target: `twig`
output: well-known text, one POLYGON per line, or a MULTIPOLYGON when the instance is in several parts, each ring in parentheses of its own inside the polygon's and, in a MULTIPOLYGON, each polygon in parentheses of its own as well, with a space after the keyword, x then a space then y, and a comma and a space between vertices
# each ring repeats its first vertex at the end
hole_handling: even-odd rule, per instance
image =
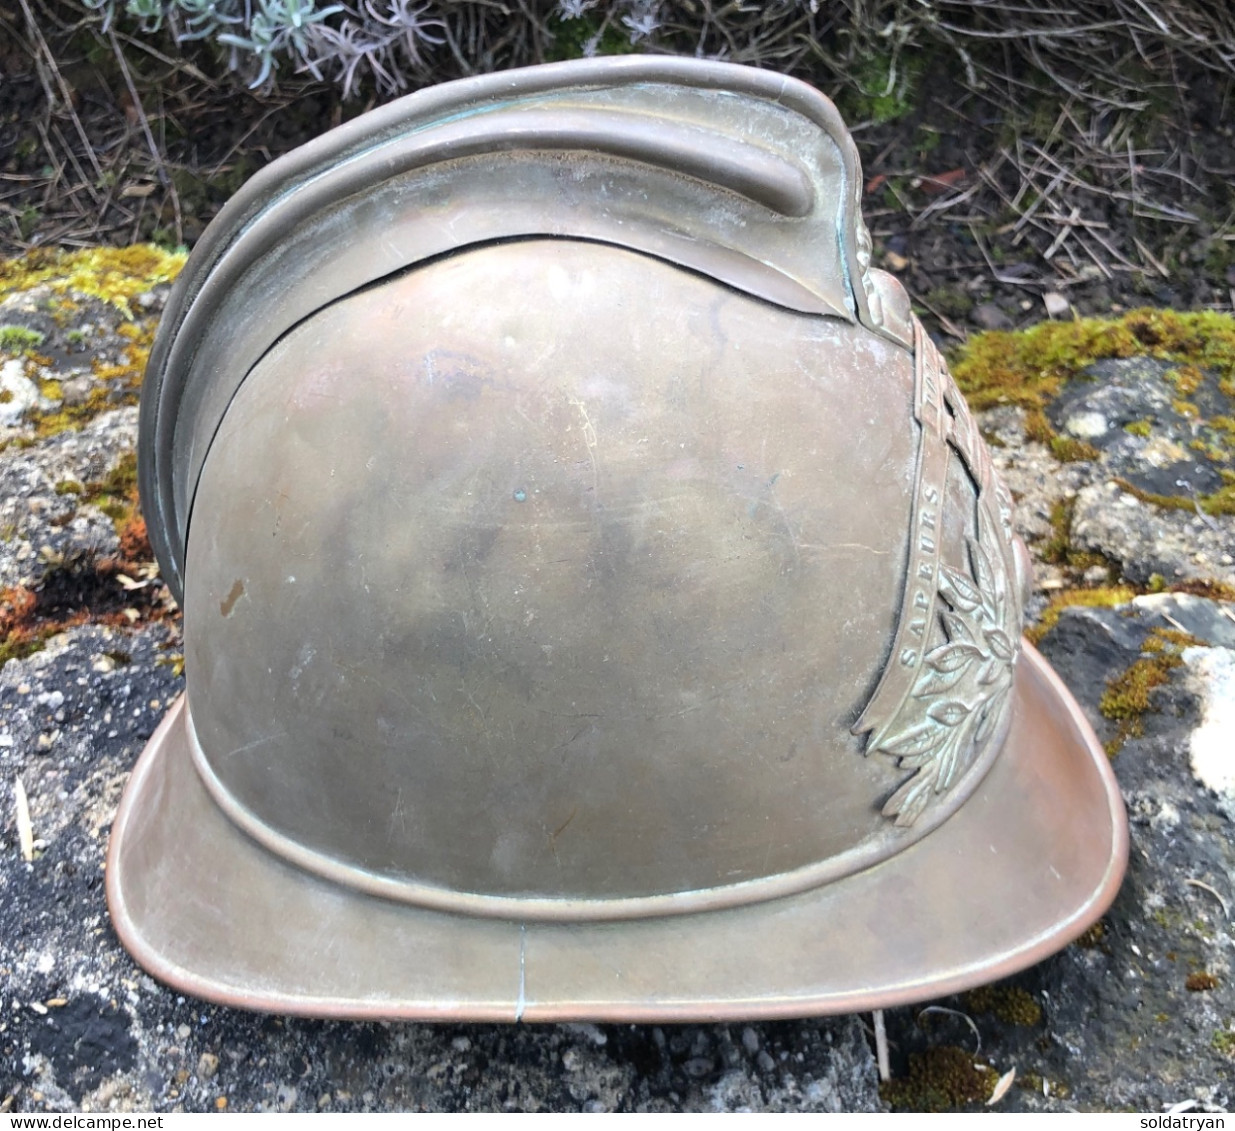
POLYGON ((976 1044, 974 1056, 981 1052, 981 1038, 979 1030, 972 1018, 967 1013, 945 1007, 932 1005, 920 1010, 918 1014, 919 1019, 922 1015, 937 1013, 960 1018, 967 1023, 974 1035, 976 1044))
POLYGON ((1030 287, 1035 288, 1041 286, 1041 280, 1030 280, 1014 278, 1001 273, 987 250, 984 242, 976 227, 970 222, 969 229, 993 277, 999 282, 1008 285, 1030 287))
MULTIPOLYGON (((36 45, 46 60, 59 86, 64 103, 100 183, 103 179, 103 171, 98 161, 84 127, 73 106, 71 93, 56 63, 55 58, 41 31, 27 0, 20 0, 20 4, 32 34, 37 41, 36 45)), ((40 66, 39 71, 48 99, 49 112, 54 105, 55 100, 40 66)))
POLYGON ((937 318, 942 328, 951 336, 962 342, 967 340, 968 334, 954 322, 928 301, 920 296, 917 296, 916 301, 937 318))
POLYGON ((887 1037, 883 1010, 874 1010, 873 1018, 878 1070, 881 1081, 886 1082, 890 1080, 890 1066, 887 1037))
POLYGON ((1213 896, 1220 904, 1225 918, 1230 919, 1230 911, 1227 903, 1220 893, 1207 883, 1193 878, 1186 878, 1185 884, 1207 892, 1213 896))
POLYGON ((1058 218, 1061 223, 1060 230, 1054 241, 1043 256, 1049 262, 1073 233, 1073 228, 1080 214, 1080 210, 1078 206, 1072 210, 1071 218, 1065 220, 1062 216, 1058 218))
POLYGON ((1170 278, 1170 272, 1162 263, 1138 238, 1134 237, 1134 243, 1143 258, 1164 278, 1170 278))
POLYGON ((130 96, 142 127, 160 182, 168 193, 173 207, 177 243, 183 243, 183 225, 179 198, 174 184, 168 175, 159 149, 155 142, 149 123, 126 60, 114 34, 109 31, 108 37, 114 53, 121 70, 130 96))

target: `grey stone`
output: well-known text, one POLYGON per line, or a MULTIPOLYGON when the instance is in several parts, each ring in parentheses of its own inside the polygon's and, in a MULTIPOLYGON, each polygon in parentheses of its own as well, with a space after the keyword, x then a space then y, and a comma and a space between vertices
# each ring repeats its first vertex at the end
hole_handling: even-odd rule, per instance
POLYGON ((0 364, 0 428, 15 426, 29 409, 39 405, 41 400, 37 385, 26 375, 24 362, 20 359, 9 359, 0 364))
POLYGON ((1228 415, 1229 407, 1212 374, 1186 399, 1203 414, 1200 418, 1180 411, 1181 395, 1165 376, 1175 367, 1167 363, 1144 359, 1102 361, 1087 369, 1082 380, 1068 384, 1048 407, 1048 416, 1058 429, 1101 448, 1101 473, 1108 478, 1123 478, 1141 490, 1154 495, 1208 494, 1223 486, 1222 467, 1192 445, 1198 439, 1221 444, 1224 438, 1205 422, 1208 415, 1228 415))
POLYGON ((86 402, 94 386, 93 380, 87 376, 77 376, 63 381, 61 387, 63 402, 66 406, 80 406, 86 402))
POLYGON ((0 542, 0 587, 37 585, 50 567, 61 562, 114 555, 120 546, 113 521, 92 503, 83 502, 72 490, 103 479, 133 450, 136 442, 137 408, 123 408, 100 415, 79 432, 66 432, 28 448, 11 448, 0 454, 0 526, 9 536, 0 542))
POLYGON ((1042 297, 1047 314, 1052 318, 1060 318, 1066 316, 1071 309, 1070 304, 1065 296, 1056 292, 1045 292, 1042 297))
POLYGON ((1235 583, 1235 567, 1219 564, 1235 545, 1235 519, 1231 516, 1209 516, 1196 511, 1163 508, 1142 502, 1112 481, 1083 488, 1077 495, 1071 526, 1072 543, 1077 548, 1097 551, 1119 563, 1123 576, 1136 584, 1147 584, 1155 574, 1169 582, 1193 578, 1235 583))
POLYGON ((1198 647, 1185 650, 1183 656, 1200 703, 1201 723, 1191 734, 1189 740, 1189 760, 1194 777, 1214 794, 1221 809, 1231 821, 1235 821, 1235 694, 1235 647, 1198 647))
POLYGON ((1134 608, 1158 617, 1162 622, 1187 632, 1210 645, 1235 650, 1235 611, 1230 603, 1210 600, 1186 593, 1167 593, 1136 596, 1131 603, 1134 608))

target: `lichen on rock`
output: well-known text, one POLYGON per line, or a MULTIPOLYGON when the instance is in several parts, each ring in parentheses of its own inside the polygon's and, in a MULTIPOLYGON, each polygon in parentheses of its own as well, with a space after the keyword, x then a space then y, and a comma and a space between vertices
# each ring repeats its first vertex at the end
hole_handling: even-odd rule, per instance
POLYGON ((100 248, 75 251, 39 250, 19 259, 0 262, 0 395, 8 394, 0 408, 0 448, 29 445, 62 432, 79 429, 104 411, 136 404, 160 311, 170 284, 186 257, 148 244, 127 248, 100 248))
POLYGON ((977 334, 954 361, 957 378, 975 405, 985 407, 984 426, 999 433, 994 457, 1020 504, 1018 518, 1044 566, 1039 580, 1056 590, 1122 584, 1148 589, 1156 576, 1167 587, 1199 581, 1235 586, 1235 317, 1209 312, 1135 311, 1117 320, 1086 319, 1044 324, 1022 332, 977 334))

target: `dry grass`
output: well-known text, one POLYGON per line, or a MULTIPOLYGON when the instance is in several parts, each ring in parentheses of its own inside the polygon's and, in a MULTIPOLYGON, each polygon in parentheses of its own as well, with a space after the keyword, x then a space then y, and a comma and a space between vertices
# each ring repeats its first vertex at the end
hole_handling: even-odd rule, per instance
MULTIPOLYGON (((978 268, 1008 286, 1044 289, 1132 275, 1165 278, 1180 271, 1199 244, 1218 266, 1235 262, 1235 205, 1214 190, 1235 175, 1235 146, 1221 125, 1235 114, 1235 6, 1223 0, 778 0, 762 4, 708 1, 430 0, 420 12, 438 38, 394 71, 388 57, 372 70, 319 56, 320 82, 280 75, 281 85, 250 94, 203 45, 137 35, 119 19, 107 30, 68 0, 16 0, 17 8, 0 6, 0 34, 16 45, 8 70, 12 77, 6 129, 23 137, 24 158, 0 163, 0 251, 16 252, 32 246, 131 242, 141 237, 191 243, 221 195, 267 158, 401 88, 594 51, 671 51, 769 67, 809 79, 839 101, 880 184, 867 205, 875 218, 897 212, 917 231, 944 226, 966 232, 978 268), (954 80, 947 110, 967 146, 957 168, 922 177, 920 169, 886 169, 888 127, 879 120, 912 115, 926 98, 924 76, 944 73, 954 80), (1229 142, 1216 150, 1191 128, 1199 106, 1229 142), (302 121, 310 94, 322 110, 317 121, 302 121), (361 96, 346 104, 326 77, 361 96)), ((365 18, 359 7, 340 18, 365 18)))

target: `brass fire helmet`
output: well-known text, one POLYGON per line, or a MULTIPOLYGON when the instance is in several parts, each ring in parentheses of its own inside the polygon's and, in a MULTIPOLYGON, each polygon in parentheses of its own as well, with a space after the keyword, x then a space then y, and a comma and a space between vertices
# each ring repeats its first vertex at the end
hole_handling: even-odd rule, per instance
POLYGON ((367 114, 276 162, 239 192, 202 239, 171 296, 141 404, 142 496, 164 577, 184 605, 187 696, 174 704, 135 768, 114 825, 107 877, 112 918, 125 945, 153 975, 189 994, 247 1008, 322 1016, 493 1020, 761 1018, 866 1010, 958 991, 1033 964, 1082 932, 1113 899, 1126 861, 1126 819, 1106 758, 1072 697, 1020 632, 1028 561, 1010 526, 1011 503, 964 403, 896 281, 870 267, 856 151, 831 102, 801 82, 743 67, 683 59, 630 57, 553 65, 445 84, 367 114))

